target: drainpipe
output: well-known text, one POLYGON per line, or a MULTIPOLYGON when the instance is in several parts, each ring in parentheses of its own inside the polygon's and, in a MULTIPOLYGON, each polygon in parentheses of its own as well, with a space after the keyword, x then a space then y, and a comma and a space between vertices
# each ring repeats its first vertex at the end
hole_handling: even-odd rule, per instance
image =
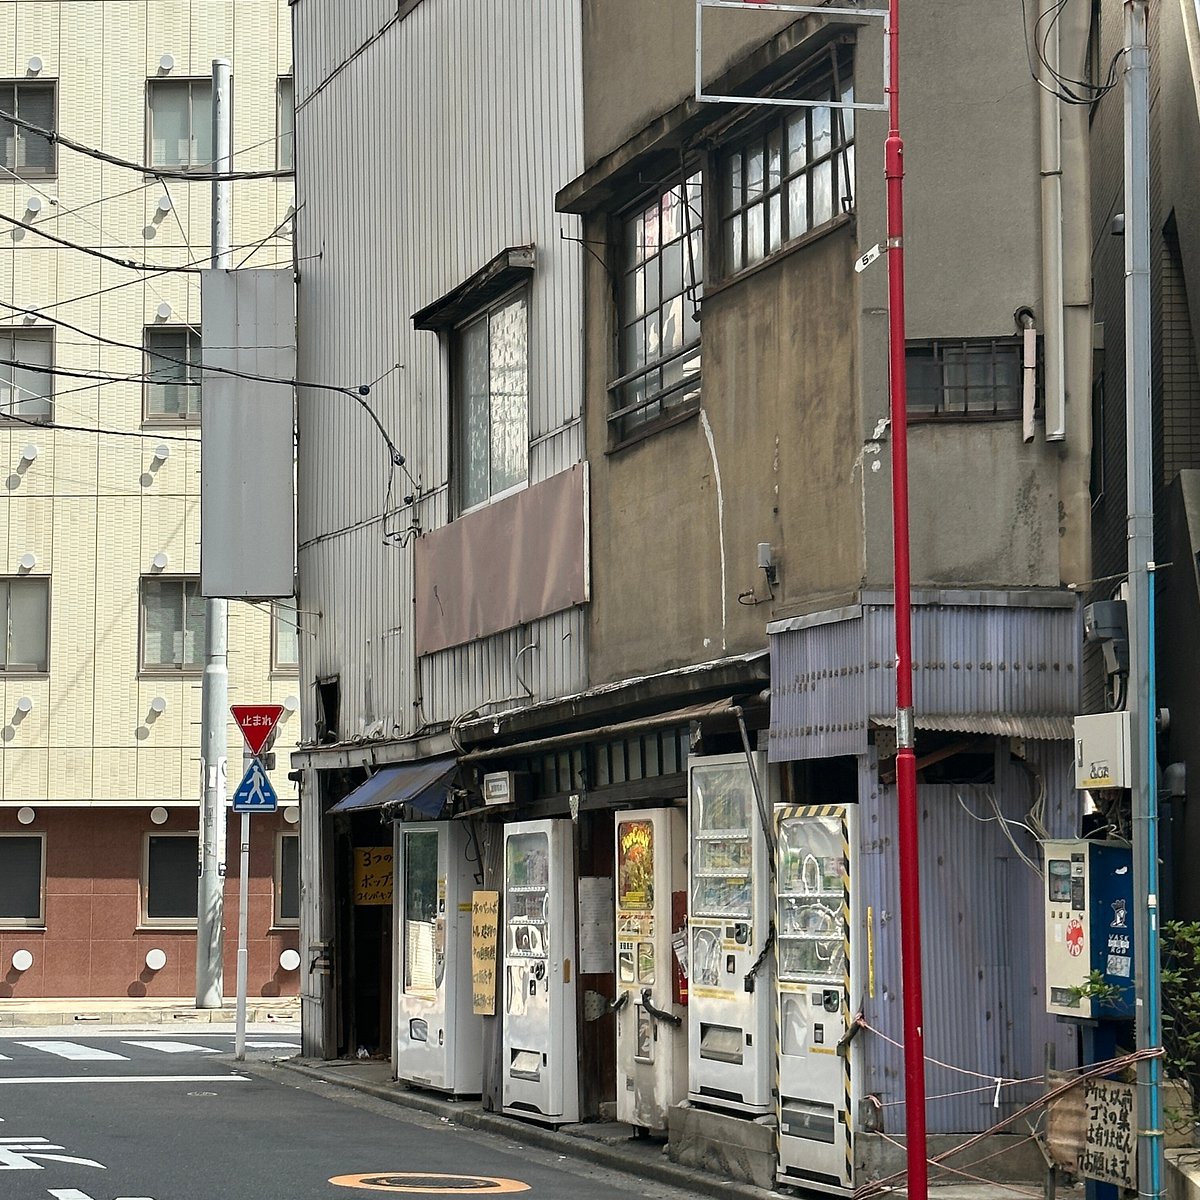
POLYGON ((1050 73, 1059 71, 1060 41, 1056 10, 1061 8, 1061 0, 1039 0, 1039 19, 1033 34, 1040 39, 1045 37, 1044 64, 1040 66, 1039 112, 1041 197, 1042 270, 1042 318, 1044 333, 1045 391, 1045 435, 1048 442, 1065 440, 1065 367, 1063 341, 1063 224, 1061 103, 1056 94, 1059 85, 1050 73))

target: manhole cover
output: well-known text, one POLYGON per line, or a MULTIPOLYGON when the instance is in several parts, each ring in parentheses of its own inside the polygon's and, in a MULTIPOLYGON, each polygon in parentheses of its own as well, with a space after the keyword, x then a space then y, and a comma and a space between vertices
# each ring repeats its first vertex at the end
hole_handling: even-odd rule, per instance
POLYGON ((529 1185, 520 1181, 497 1177, 406 1172, 395 1172, 336 1176, 329 1180, 336 1186, 397 1193, 448 1195, 511 1194, 529 1190, 529 1185))

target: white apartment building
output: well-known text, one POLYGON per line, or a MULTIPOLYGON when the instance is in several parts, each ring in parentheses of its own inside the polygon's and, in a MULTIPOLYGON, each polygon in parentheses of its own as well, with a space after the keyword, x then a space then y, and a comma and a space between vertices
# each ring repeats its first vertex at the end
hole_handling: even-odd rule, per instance
MULTIPOLYGON (((222 56, 234 64, 234 171, 269 174, 233 184, 233 264, 250 267, 292 264, 290 177, 268 177, 292 161, 291 40, 287 0, 0 0, 0 110, 120 161, 105 161, 0 117, 0 460, 4 480, 0 521, 0 998, 194 996, 201 680, 205 654, 205 604, 199 593, 201 344, 200 274, 209 256, 211 183, 179 176, 211 169, 211 63, 222 56)), ((250 926, 251 998, 295 994, 298 975, 278 960, 296 945, 299 895, 295 794, 283 752, 273 778, 282 809, 253 823, 250 926)), ((229 604, 229 693, 231 702, 299 704, 295 606, 229 604)), ((236 928, 237 844, 230 851, 226 927, 236 928)), ((230 791, 241 774, 240 735, 231 721, 228 732, 230 791)), ((297 741, 299 720, 285 717, 279 747, 297 741)), ((233 939, 229 939, 225 986, 232 993, 233 939)))

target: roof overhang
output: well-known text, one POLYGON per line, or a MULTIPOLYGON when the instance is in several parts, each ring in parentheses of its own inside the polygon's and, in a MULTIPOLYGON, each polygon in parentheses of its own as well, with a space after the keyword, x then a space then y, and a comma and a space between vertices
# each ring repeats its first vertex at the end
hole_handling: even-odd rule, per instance
POLYGON ((378 810, 399 810, 406 807, 423 817, 436 818, 440 816, 448 797, 452 779, 457 769, 457 760, 453 755, 428 760, 383 768, 331 807, 327 815, 341 815, 378 810))
POLYGON ((535 249, 533 245, 506 248, 472 276, 431 304, 412 315, 414 329, 439 332, 452 328, 527 280, 533 272, 535 264, 535 249))

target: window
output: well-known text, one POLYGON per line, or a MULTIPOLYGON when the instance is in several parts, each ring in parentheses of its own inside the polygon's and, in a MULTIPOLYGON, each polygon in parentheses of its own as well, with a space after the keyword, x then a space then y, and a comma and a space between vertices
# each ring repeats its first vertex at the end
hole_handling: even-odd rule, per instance
POLYGON ((176 422, 195 423, 199 421, 202 389, 201 340, 199 333, 189 327, 151 326, 144 330, 145 369, 146 377, 143 393, 143 415, 146 422, 176 422))
POLYGON ((0 927, 27 927, 44 925, 45 859, 45 834, 0 834, 0 927))
POLYGON ((610 388, 614 407, 608 418, 615 438, 621 442, 649 424, 695 409, 699 404, 700 356, 699 301, 703 276, 701 174, 697 171, 682 181, 670 185, 623 217, 620 292, 619 377, 610 388))
POLYGON ((1023 408, 1022 341, 1016 337, 993 339, 956 339, 909 343, 906 352, 909 415, 916 419, 924 417, 965 418, 1020 417, 1023 408))
MULTIPOLYGON (((818 106, 811 108, 785 108, 780 116, 720 156, 723 268, 731 274, 754 264, 853 207, 854 151, 854 110, 818 106)), ((805 98, 833 101, 835 84, 829 79, 814 89, 805 88, 805 98)), ((838 75, 839 102, 853 103, 854 91, 848 76, 838 75)))
POLYGON ((4 622, 4 636, 0 645, 0 671, 7 673, 46 673, 48 665, 49 580, 43 577, 0 578, 0 615, 4 622))
POLYGON ((0 416, 18 417, 22 420, 50 421, 52 413, 53 377, 49 370, 53 365, 53 337, 49 330, 0 330, 0 357, 9 362, 0 364, 0 416), (12 362, 20 362, 22 366, 12 366, 12 362))
POLYGON ((291 75, 279 77, 277 88, 277 168, 282 169, 294 169, 294 80, 291 75))
POLYGON ((144 577, 141 582, 141 670, 149 672, 174 671, 201 672, 206 658, 206 606, 196 579, 155 577, 144 577))
POLYGON ((212 100, 211 79, 152 79, 147 82, 147 166, 156 167, 210 170, 213 161, 212 142, 212 100))
POLYGON ((300 907, 300 836, 295 833, 279 833, 276 842, 274 892, 275 896, 273 923, 275 927, 293 927, 299 925, 300 907))
MULTIPOLYGON (((50 139, 21 127, 10 121, 0 120, 0 165, 23 178, 49 178, 56 174, 56 160, 55 145, 50 139)), ((34 125, 52 131, 56 129, 56 107, 55 82, 8 81, 0 84, 0 109, 34 125)))
POLYGON ((298 646, 298 622, 297 601, 293 598, 274 601, 272 608, 272 670, 278 672, 297 672, 299 667, 298 646))
POLYGON ((455 339, 455 388, 460 507, 465 511, 525 483, 528 473, 528 327, 526 294, 523 290, 505 298, 457 329, 455 339))
POLYGON ((198 890, 197 877, 199 854, 199 839, 197 833, 183 834, 147 834, 145 838, 141 884, 142 920, 143 925, 192 925, 197 917, 198 890))

